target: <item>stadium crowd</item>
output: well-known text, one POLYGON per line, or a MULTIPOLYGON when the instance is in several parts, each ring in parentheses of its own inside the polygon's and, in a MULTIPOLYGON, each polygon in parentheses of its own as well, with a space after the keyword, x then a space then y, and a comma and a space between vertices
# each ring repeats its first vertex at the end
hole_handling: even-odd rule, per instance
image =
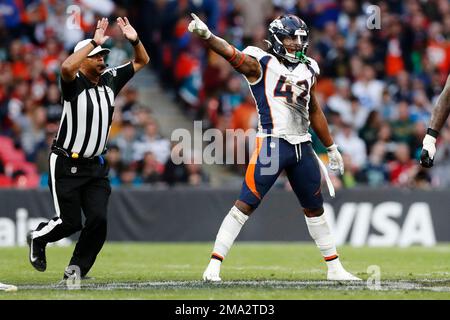
MULTIPOLYGON (((318 96, 329 122, 333 135, 343 154, 346 170, 343 177, 333 176, 335 186, 349 188, 362 185, 381 187, 389 185, 411 187, 450 186, 450 130, 447 126, 442 132, 433 169, 425 171, 417 163, 432 107, 441 91, 450 70, 450 3, 446 0, 370 1, 378 7, 369 7, 369 2, 352 0, 335 1, 331 0, 196 0, 114 1, 106 0, 56 1, 8 0, 0 3, 0 186, 33 187, 46 184, 48 150, 57 129, 62 110, 58 85, 59 66, 78 41, 92 34, 94 21, 101 16, 113 17, 128 15, 131 21, 137 21, 137 27, 150 54, 151 66, 158 75, 163 89, 176 92, 180 107, 189 119, 203 120, 205 128, 232 129, 247 129, 256 127, 257 114, 245 80, 232 69, 225 60, 207 51, 201 41, 192 36, 187 29, 192 11, 198 13, 215 33, 242 50, 249 44, 264 48, 267 26, 274 18, 286 12, 296 14, 310 26, 310 45, 307 53, 318 62, 321 72, 317 86, 318 96), (69 11, 70 4, 76 4, 80 10, 69 11), (375 22, 380 18, 380 29, 375 22)), ((129 86, 123 90, 117 103, 107 156, 111 165, 112 184, 118 186, 149 184, 153 185, 184 183, 198 185, 208 181, 199 165, 174 165, 170 156, 173 147, 168 139, 160 136, 157 122, 148 106, 139 103, 139 89, 129 86)), ((130 58, 131 47, 112 26, 110 32, 112 49, 107 61, 110 65, 117 65, 130 58)), ((326 158, 324 149, 313 134, 314 148, 326 158)), ((241 171, 241 166, 231 169, 241 171)))

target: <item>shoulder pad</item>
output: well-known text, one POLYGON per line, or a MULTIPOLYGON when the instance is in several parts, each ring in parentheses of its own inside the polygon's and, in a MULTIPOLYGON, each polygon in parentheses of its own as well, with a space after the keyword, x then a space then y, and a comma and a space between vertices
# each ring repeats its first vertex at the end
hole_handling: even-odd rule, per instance
POLYGON ((259 60, 263 57, 269 54, 265 51, 257 47, 253 46, 247 46, 242 52, 247 55, 251 56, 259 60))
POLYGON ((313 59, 309 57, 308 56, 308 60, 310 65, 313 69, 317 76, 318 75, 320 74, 320 69, 316 61, 313 59))

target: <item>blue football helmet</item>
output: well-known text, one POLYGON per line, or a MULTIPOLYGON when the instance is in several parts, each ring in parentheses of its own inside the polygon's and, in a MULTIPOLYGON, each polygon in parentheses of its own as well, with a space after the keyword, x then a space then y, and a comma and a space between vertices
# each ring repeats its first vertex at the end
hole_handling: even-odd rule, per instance
POLYGON ((265 40, 269 45, 269 49, 277 56, 291 63, 307 63, 306 53, 309 43, 309 30, 305 22, 296 16, 294 15, 283 15, 274 20, 269 27, 269 40, 265 40), (287 46, 283 43, 283 39, 289 38, 293 40, 291 45, 287 46))

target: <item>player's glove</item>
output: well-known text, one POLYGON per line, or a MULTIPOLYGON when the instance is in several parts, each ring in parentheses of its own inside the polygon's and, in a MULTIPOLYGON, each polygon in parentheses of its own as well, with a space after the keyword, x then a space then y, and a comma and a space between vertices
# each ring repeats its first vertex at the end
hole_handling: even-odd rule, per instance
POLYGON ((327 148, 327 153, 329 160, 329 168, 333 171, 339 171, 342 176, 344 173, 344 164, 343 159, 338 149, 337 145, 334 144, 328 147, 327 148))
POLYGON ((200 37, 206 40, 210 38, 212 34, 211 32, 205 23, 198 18, 194 13, 191 13, 191 15, 194 20, 191 21, 188 27, 189 31, 196 34, 200 37))
POLYGON ((425 168, 430 168, 433 166, 433 162, 436 151, 436 145, 435 147, 436 140, 437 139, 429 134, 426 134, 426 135, 423 140, 423 146, 420 157, 420 164, 425 168))

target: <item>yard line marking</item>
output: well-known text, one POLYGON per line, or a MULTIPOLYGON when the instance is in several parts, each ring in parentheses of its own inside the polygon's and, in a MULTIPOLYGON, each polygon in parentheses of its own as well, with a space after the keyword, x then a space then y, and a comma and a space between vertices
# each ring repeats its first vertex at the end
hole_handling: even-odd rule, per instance
MULTIPOLYGON (((246 280, 224 281, 220 283, 207 283, 199 280, 197 281, 159 281, 137 282, 129 282, 81 283, 81 290, 96 290, 100 291, 117 290, 156 290, 179 289, 199 289, 215 287, 220 288, 231 288, 236 287, 274 289, 299 289, 318 290, 322 289, 342 291, 355 290, 369 290, 365 281, 340 283, 336 281, 314 280, 301 280, 297 281, 281 280, 246 280)), ((419 291, 450 292, 450 280, 446 279, 426 279, 417 281, 405 280, 391 280, 381 281, 381 287, 379 291, 419 291)), ((67 290, 67 285, 64 284, 18 285, 19 290, 67 290)))

